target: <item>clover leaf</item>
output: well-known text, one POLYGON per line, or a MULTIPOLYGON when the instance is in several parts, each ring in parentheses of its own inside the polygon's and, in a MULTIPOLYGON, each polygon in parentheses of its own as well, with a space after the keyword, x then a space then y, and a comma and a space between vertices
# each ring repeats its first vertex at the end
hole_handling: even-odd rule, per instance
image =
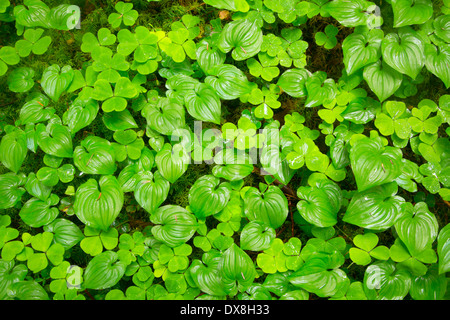
POLYGON ((15 48, 17 49, 19 56, 23 58, 28 56, 32 52, 37 55, 41 55, 45 53, 52 41, 52 39, 50 36, 46 36, 42 37, 44 30, 40 28, 35 29, 29 29, 25 30, 24 35, 24 39, 16 41, 15 48))
POLYGON ((85 237, 81 240, 80 245, 81 249, 88 254, 92 256, 95 256, 103 252, 103 248, 107 250, 113 250, 117 246, 118 242, 118 232, 115 228, 111 228, 105 231, 100 229, 96 229, 88 226, 85 226, 84 233, 85 237))
POLYGON ((338 30, 335 26, 331 25, 327 25, 324 30, 324 32, 317 32, 315 35, 315 40, 317 45, 322 46, 329 50, 334 48, 337 44, 336 34, 337 35, 338 34, 338 30))
POLYGON ((356 247, 352 247, 349 251, 350 257, 352 261, 359 265, 367 265, 372 261, 371 257, 380 260, 385 260, 389 259, 389 249, 385 246, 377 246, 379 240, 378 236, 374 233, 368 233, 364 234, 361 234, 354 237, 353 242, 356 247))
POLYGON ((117 12, 111 13, 108 17, 108 23, 115 29, 119 28, 122 23, 126 26, 132 26, 135 22, 139 15, 137 11, 133 9, 133 3, 127 3, 120 1, 115 4, 115 8, 117 12))

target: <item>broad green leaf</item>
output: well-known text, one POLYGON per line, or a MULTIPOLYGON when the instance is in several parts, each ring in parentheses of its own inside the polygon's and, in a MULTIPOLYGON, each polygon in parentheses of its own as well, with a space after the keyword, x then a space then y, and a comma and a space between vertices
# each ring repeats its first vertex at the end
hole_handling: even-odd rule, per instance
POLYGON ((252 284, 256 276, 256 271, 254 263, 248 255, 239 247, 233 243, 233 245, 224 252, 218 269, 221 270, 222 280, 224 283, 227 291, 229 295, 234 295, 237 290, 244 291, 252 284))
POLYGON ((448 66, 450 62, 450 44, 442 44, 437 47, 432 44, 425 44, 425 50, 424 48, 425 56, 425 65, 428 71, 432 73, 443 81, 447 89, 450 87, 450 72, 448 66))
POLYGON ((345 222, 356 225, 360 227, 372 230, 386 230, 392 226, 402 217, 403 213, 401 205, 405 202, 402 197, 396 195, 398 190, 397 184, 394 181, 380 186, 376 186, 364 191, 356 193, 352 198, 349 204, 346 212, 343 218, 345 222))
POLYGON ((251 93, 251 92, 255 86, 249 81, 243 71, 233 65, 229 64, 225 64, 221 65, 217 65, 209 69, 209 74, 205 79, 205 83, 209 85, 216 90, 217 95, 222 99, 227 100, 233 100, 243 96, 251 93))
POLYGON ((439 274, 444 274, 444 273, 449 271, 450 269, 450 224, 447 224, 446 226, 441 229, 438 235, 437 241, 438 245, 437 246, 437 250, 439 258, 439 274))
POLYGON ((171 146, 170 144, 166 143, 161 150, 157 153, 155 158, 155 162, 159 171, 163 177, 171 183, 174 183, 184 174, 188 167, 190 160, 189 156, 186 149, 181 143, 171 146))
POLYGON ((402 207, 404 212, 402 216, 395 224, 395 229, 399 237, 407 247, 412 256, 418 255, 426 249, 431 247, 438 234, 438 222, 435 216, 428 209, 426 202, 419 202, 413 207, 412 203, 407 202, 402 207))
POLYGON ((431 0, 392 0, 392 8, 394 16, 394 27, 399 28, 405 26, 416 24, 420 25, 425 23, 432 17, 433 13, 433 6, 431 0))
POLYGON ((439 275, 437 265, 435 264, 430 267, 425 275, 412 278, 411 288, 409 293, 414 300, 440 300, 444 299, 444 296, 447 289, 447 280, 444 274, 439 275))
POLYGON ((170 183, 157 171, 155 174, 151 174, 151 172, 144 173, 140 173, 138 180, 135 185, 134 190, 134 195, 136 200, 142 208, 143 207, 150 215, 164 202, 168 195, 170 187, 170 183))
POLYGON ((150 217, 151 222, 156 225, 152 227, 151 231, 155 238, 172 248, 176 247, 186 242, 192 238, 198 227, 197 221, 194 215, 182 207, 174 205, 166 205, 158 208, 150 217))
POLYGON ((5 167, 14 172, 17 173, 20 169, 27 155, 27 144, 25 132, 20 129, 14 127, 14 129, 3 136, 0 143, 0 161, 5 167))
POLYGON ((307 69, 301 69, 295 68, 293 69, 288 69, 280 76, 278 80, 277 85, 281 87, 284 92, 291 96, 296 98, 300 98, 306 96, 307 92, 305 84, 307 79, 312 75, 307 69))
POLYGON ((424 47, 424 43, 420 36, 415 31, 407 27, 399 29, 398 33, 388 33, 382 41, 381 48, 383 59, 390 67, 399 72, 407 75, 414 79, 418 76, 425 63, 424 47))
POLYGON ((50 23, 51 28, 59 30, 70 30, 75 28, 79 24, 81 17, 81 11, 79 7, 75 5, 67 4, 60 4, 60 5, 53 7, 50 11, 47 17, 50 23))
POLYGON ((334 18, 341 24, 347 27, 354 27, 363 25, 367 25, 369 17, 367 13, 374 5, 374 3, 369 1, 361 0, 345 1, 347 0, 336 0, 327 3, 325 7, 329 14, 334 18))
POLYGON ((240 19, 227 23, 221 32, 217 45, 220 50, 225 53, 232 51, 233 60, 240 61, 250 58, 259 53, 263 39, 263 34, 261 29, 253 22, 253 23, 246 19, 240 19))
POLYGON ((62 218, 58 218, 43 227, 46 232, 50 232, 54 234, 54 241, 62 245, 66 251, 68 250, 80 242, 84 237, 84 236, 79 227, 73 222, 69 220, 62 218))
POLYGON ((240 246, 243 250, 260 251, 270 248, 272 242, 275 238, 276 234, 273 228, 268 226, 261 221, 253 220, 246 224, 243 229, 240 236, 240 246))
POLYGON ((260 192, 257 188, 251 187, 245 192, 244 202, 245 214, 250 221, 259 221, 265 223, 266 225, 275 229, 281 226, 287 218, 288 212, 288 202, 284 194, 278 186, 269 186, 264 192, 260 192))
POLYGON ((17 203, 21 200, 22 195, 26 192, 22 186, 26 183, 27 179, 26 179, 25 175, 21 174, 18 175, 12 172, 0 175, 0 209, 5 209, 13 207, 17 203))
POLYGON ((73 80, 74 76, 74 71, 71 66, 67 65, 61 68, 59 65, 53 64, 45 69, 42 75, 41 82, 41 86, 44 91, 53 101, 57 102, 62 94, 68 89, 73 80))
POLYGON ((364 275, 364 290, 369 300, 402 300, 408 293, 411 286, 411 276, 409 272, 405 270, 398 270, 393 261, 389 260, 390 261, 379 261, 375 262, 368 267, 367 268, 364 275))
POLYGON ((438 17, 433 21, 433 25, 436 35, 443 40, 448 43, 450 43, 450 14, 445 14, 447 15, 442 15, 438 17))
POLYGON ((301 200, 297 203, 297 207, 300 214, 306 221, 316 226, 325 228, 326 227, 331 227, 337 223, 337 214, 340 210, 343 198, 341 189, 337 184, 330 180, 326 179, 323 179, 318 181, 310 187, 300 187, 297 191, 297 195, 301 200))
POLYGON ((327 73, 322 71, 318 71, 313 74, 306 80, 305 85, 307 93, 307 99, 305 103, 305 107, 309 108, 329 103, 336 97, 337 93, 337 88, 335 83, 333 79, 327 77, 327 73))
POLYGON ((8 86, 11 91, 19 93, 29 91, 34 85, 34 80, 33 80, 35 73, 32 68, 25 67, 21 67, 12 71, 8 77, 8 86))
POLYGON ((75 148, 74 153, 74 164, 80 171, 89 174, 97 174, 108 175, 112 174, 116 171, 117 167, 115 160, 115 155, 114 150, 111 144, 108 140, 95 136, 89 136, 82 140, 80 145, 75 148))
POLYGON ((50 123, 46 126, 40 122, 36 127, 37 142, 40 148, 47 154, 62 158, 72 158, 73 154, 74 154, 72 142, 72 137, 70 131, 68 127, 57 123, 50 123))
POLYGON ((175 129, 183 128, 185 124, 185 113, 184 108, 182 105, 175 103, 171 101, 167 98, 159 98, 157 104, 149 104, 142 110, 142 114, 147 120, 147 122, 150 128, 164 135, 168 135, 172 133, 175 129))
POLYGON ((203 84, 199 84, 192 91, 188 91, 184 97, 184 102, 187 110, 189 114, 193 117, 198 120, 220 124, 221 118, 221 102, 219 97, 213 88, 208 85, 203 84))
POLYGON ((220 9, 224 9, 232 11, 238 11, 245 12, 249 11, 249 6, 246 0, 206 0, 205 3, 212 6, 220 9))
POLYGON ((49 99, 46 95, 38 93, 40 94, 31 94, 25 103, 20 110, 20 120, 23 125, 31 123, 37 123, 45 121, 51 118, 51 116, 55 113, 55 109, 51 107, 47 107, 49 103, 49 99))
POLYGON ((50 22, 48 18, 50 11, 49 7, 43 2, 38 0, 28 0, 24 1, 24 5, 19 5, 14 7, 14 15, 17 23, 26 27, 39 27, 50 28, 50 22))
POLYGON ((399 72, 392 68, 384 61, 379 60, 372 64, 368 65, 364 67, 363 76, 370 88, 376 95, 381 103, 388 98, 397 91, 401 84, 403 79, 403 75, 399 72))
POLYGON ((345 272, 338 268, 340 261, 337 265, 329 255, 323 255, 322 257, 312 258, 307 261, 296 271, 291 274, 288 278, 293 285, 315 294, 320 297, 329 297, 337 294, 340 292, 345 291, 350 282, 345 272))
POLYGON ((64 124, 68 126, 70 130, 73 135, 77 132, 91 124, 95 119, 99 110, 99 106, 98 102, 92 99, 85 100, 83 99, 77 98, 70 106, 68 110, 64 113, 62 119, 64 124))
POLYGON ((344 62, 347 74, 351 75, 360 69, 370 64, 377 62, 381 56, 381 45, 384 34, 381 29, 373 29, 367 32, 355 32, 346 37, 343 42, 342 46, 344 57, 344 62))
POLYGON ((197 56, 197 61, 200 67, 206 75, 209 75, 208 71, 215 66, 224 64, 226 58, 226 54, 219 50, 216 45, 211 44, 208 40, 202 40, 197 46, 196 54, 197 56))
POLYGON ((28 270, 24 264, 18 264, 16 265, 14 261, 6 261, 2 260, 4 261, 0 261, 0 299, 5 300, 8 296, 8 288, 10 288, 12 284, 24 280, 28 270))
POLYGON ((12 299, 21 300, 36 300, 40 301, 45 300, 50 300, 47 291, 39 283, 34 280, 21 280, 23 281, 18 281, 11 284, 8 288, 7 292, 8 296, 12 299))
POLYGON ((124 111, 118 112, 114 111, 106 113, 102 116, 102 120, 105 125, 108 129, 113 131, 130 129, 138 127, 136 122, 131 114, 129 110, 125 109, 124 111))
POLYGON ((38 228, 46 225, 52 222, 59 214, 58 208, 52 206, 57 205, 59 201, 59 197, 54 194, 45 201, 43 201, 37 198, 32 198, 26 202, 22 208, 19 213, 21 219, 28 225, 34 228, 38 228))
POLYGON ((350 151, 350 155, 351 167, 353 171, 358 189, 360 192, 375 186, 378 186, 391 181, 400 176, 401 172, 401 165, 402 153, 400 149, 388 146, 382 146, 381 138, 373 139, 366 137, 355 142, 350 151))
POLYGON ((191 211, 195 214, 198 219, 204 220, 207 216, 213 215, 224 209, 230 199, 231 193, 231 185, 227 182, 220 183, 220 179, 211 175, 205 175, 196 180, 189 191, 189 206, 191 211))
POLYGON ((112 251, 106 251, 96 256, 91 260, 89 262, 83 275, 84 279, 83 285, 86 289, 90 289, 99 290, 106 289, 112 287, 117 284, 125 273, 126 265, 124 262, 120 261, 117 253, 112 251))
POLYGON ((75 201, 73 206, 75 214, 85 225, 107 231, 119 214, 122 208, 124 200, 123 192, 116 178, 110 175, 103 175, 98 182, 94 179, 90 179, 79 187, 76 192, 75 201))

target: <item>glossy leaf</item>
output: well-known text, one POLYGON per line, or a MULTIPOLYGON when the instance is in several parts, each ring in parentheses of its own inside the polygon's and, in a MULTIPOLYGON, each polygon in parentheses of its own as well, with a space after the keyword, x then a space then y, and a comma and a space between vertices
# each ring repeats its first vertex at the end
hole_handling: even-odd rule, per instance
POLYGON ((112 287, 119 282, 123 275, 125 274, 126 264, 119 259, 119 255, 115 252, 111 251, 106 251, 96 256, 91 260, 89 262, 83 275, 84 279, 83 285, 86 289, 90 289, 99 290, 106 289, 112 287))
POLYGON ((95 136, 89 136, 80 142, 82 143, 74 149, 74 165, 81 171, 88 174, 98 174, 107 175, 112 174, 116 171, 117 167, 115 160, 115 155, 114 150, 110 142, 102 138, 95 136))
POLYGON ((245 193, 244 200, 245 215, 252 221, 259 221, 265 223, 266 225, 275 229, 281 226, 287 218, 288 212, 288 202, 284 194, 279 187, 274 186, 270 186, 263 192, 261 192, 257 189, 253 187, 249 188, 245 193))
POLYGON ((41 81, 41 85, 45 93, 54 101, 58 101, 60 97, 69 87, 73 80, 74 76, 74 71, 71 66, 67 65, 61 68, 59 65, 54 64, 45 69, 43 73, 41 81))
POLYGON ((188 241, 194 234, 197 229, 198 225, 197 221, 194 215, 182 207, 174 205, 166 205, 158 208, 150 217, 151 221, 156 225, 152 227, 151 231, 155 238, 172 248, 176 247, 188 241))
POLYGON ((16 173, 19 171, 26 157, 27 153, 27 144, 25 132, 20 129, 13 128, 15 129, 2 137, 0 144, 0 160, 3 165, 10 170, 16 173))
POLYGON ((140 175, 135 184, 134 191, 135 198, 138 203, 142 207, 150 214, 151 214, 164 202, 168 195, 170 187, 170 183, 157 171, 155 174, 151 174, 151 172, 141 173, 137 174, 140 175))
POLYGON ((190 160, 185 147, 180 144, 176 144, 173 148, 170 144, 165 144, 161 150, 156 154, 155 161, 159 171, 164 178, 170 182, 174 183, 184 174, 187 169, 190 160))
POLYGON ((391 182, 357 193, 353 196, 345 214, 342 220, 348 223, 356 225, 363 228, 374 230, 385 230, 394 225, 403 215, 402 206, 405 200, 401 197, 396 195, 398 190, 397 184, 395 182, 391 182))
POLYGON ((448 224, 440 230, 438 235, 437 242, 438 243, 437 250, 439 258, 439 274, 444 274, 444 273, 449 271, 450 269, 450 224, 448 224))
POLYGON ((370 88, 376 95, 381 102, 385 100, 395 93, 400 86, 402 82, 403 78, 402 74, 389 66, 386 62, 380 60, 376 62, 365 67, 363 73, 364 78, 370 88))
POLYGON ((119 214, 122 208, 124 201, 124 197, 123 192, 117 180, 114 176, 107 175, 103 175, 98 182, 94 179, 90 179, 79 187, 76 192, 75 201, 73 207, 75 213, 80 220, 86 225, 93 228, 97 228, 103 230, 108 230, 119 214))
POLYGON ((416 24, 423 24, 431 18, 433 13, 433 8, 431 0, 392 0, 392 8, 394 16, 394 27, 397 28, 404 26, 416 24))

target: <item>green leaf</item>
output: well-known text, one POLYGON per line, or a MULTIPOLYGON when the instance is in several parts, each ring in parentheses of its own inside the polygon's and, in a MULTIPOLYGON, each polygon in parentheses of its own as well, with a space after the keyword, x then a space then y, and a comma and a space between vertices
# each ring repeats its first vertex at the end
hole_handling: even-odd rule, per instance
POLYGON ((317 71, 309 77, 306 81, 305 86, 308 94, 307 99, 305 103, 305 107, 309 108, 329 103, 336 97, 337 93, 337 88, 335 83, 333 79, 329 78, 327 80, 327 76, 326 72, 321 71, 317 71))
POLYGON ((169 135, 175 130, 179 128, 183 128, 185 124, 185 114, 184 107, 178 104, 171 101, 167 98, 159 98, 157 104, 149 104, 142 110, 142 114, 147 120, 147 122, 150 128, 164 135, 169 135))
POLYGON ((380 186, 376 186, 364 191, 356 193, 352 198, 343 219, 345 222, 356 225, 363 228, 374 230, 385 230, 394 225, 395 223, 403 214, 401 206, 404 202, 403 198, 396 195, 398 188, 396 182, 391 182, 380 186))
POLYGON ((394 16, 394 27, 399 28, 405 26, 416 24, 420 25, 426 22, 432 17, 433 13, 433 6, 431 0, 392 0, 392 8, 394 16))
POLYGON ((182 207, 174 205, 167 205, 158 208, 150 217, 151 221, 156 225, 152 227, 151 231, 155 238, 170 247, 173 248, 183 244, 191 238, 197 230, 198 224, 195 216, 182 207))
POLYGON ((26 157, 27 153, 27 144, 25 132, 20 129, 13 128, 15 129, 11 132, 9 132, 2 137, 0 144, 0 160, 3 165, 10 170, 16 173, 19 171, 26 157))
POLYGON ((364 291, 370 300, 402 300, 407 295, 411 285, 411 276, 409 272, 405 270, 398 270, 393 261, 389 260, 390 261, 379 261, 375 262, 368 267, 366 269, 364 276, 364 291))
POLYGON ((105 175, 100 178, 98 183, 95 179, 90 179, 79 187, 76 192, 75 201, 73 206, 75 214, 85 225, 107 231, 110 226, 115 220, 119 214, 122 208, 124 200, 123 192, 115 176, 105 175))
POLYGON ((192 91, 188 91, 184 97, 184 102, 187 110, 189 114, 193 117, 198 120, 216 123, 216 124, 220 124, 221 118, 221 102, 219 97, 213 88, 207 85, 203 84, 199 84, 192 91))
POLYGON ((325 228, 326 227, 331 227, 337 223, 337 213, 339 212, 343 199, 341 190, 337 184, 330 180, 326 179, 323 179, 318 181, 310 187, 300 187, 297 191, 297 196, 301 199, 297 204, 297 208, 301 216, 308 222, 316 226, 325 228))
POLYGON ((99 290, 106 289, 112 287, 120 281, 123 276, 125 272, 126 266, 124 262, 120 261, 117 252, 107 251, 96 256, 91 260, 89 262, 84 273, 84 280, 83 284, 86 289, 90 289, 99 290))
POLYGON ((74 71, 71 66, 66 65, 62 69, 59 65, 53 64, 45 69, 42 75, 41 82, 41 86, 44 91, 53 101, 57 102, 62 94, 68 89, 73 80, 74 76, 74 71))
POLYGON ((134 190, 134 195, 136 200, 142 208, 143 207, 150 215, 164 202, 168 195, 170 187, 170 183, 157 171, 154 175, 149 172, 144 174, 140 172, 138 180, 135 185, 134 190))
POLYGON ((59 201, 59 196, 53 195, 45 201, 43 201, 37 198, 32 198, 26 202, 20 211, 19 214, 22 220, 28 225, 34 228, 38 228, 48 224, 52 222, 59 214, 59 210, 54 207, 50 207, 57 205, 59 201))
POLYGON ((239 61, 245 60, 254 56, 260 51, 263 39, 263 34, 261 29, 253 22, 253 23, 246 19, 240 19, 227 23, 221 32, 217 45, 220 50, 225 53, 232 51, 232 56, 234 60, 239 61))
POLYGON ((438 242, 437 249, 438 254, 439 258, 439 274, 444 274, 450 270, 450 224, 448 224, 443 228, 441 229, 438 235, 437 242, 438 242))
POLYGON ((339 21, 339 23, 347 27, 354 27, 368 24, 368 20, 369 18, 367 12, 374 6, 373 2, 362 0, 347 1, 345 0, 336 0, 327 3, 325 7, 328 13, 334 18, 339 21))
POLYGON ((72 158, 73 154, 74 154, 71 134, 68 127, 57 123, 50 123, 46 126, 41 123, 36 126, 36 130, 37 142, 40 148, 47 154, 62 158, 72 158))
POLYGON ((198 218, 203 220, 208 216, 215 214, 223 210, 230 198, 231 192, 231 186, 228 182, 220 183, 220 179, 210 175, 206 175, 198 178, 189 191, 189 199, 190 209, 198 218))
POLYGON ((287 218, 288 212, 288 202, 284 194, 279 187, 273 186, 269 186, 266 191, 262 192, 252 186, 246 191, 244 199, 244 206, 245 214, 250 221, 259 221, 265 223, 266 225, 275 229, 281 226, 287 218))
POLYGON ((197 57, 197 62, 205 74, 209 76, 209 70, 215 66, 224 64, 226 58, 226 54, 221 51, 217 46, 212 44, 207 39, 200 41, 197 47, 196 53, 197 57))
POLYGON ((117 4, 116 2, 115 8, 118 13, 111 13, 108 17, 108 23, 114 28, 119 28, 122 23, 122 21, 125 26, 130 26, 134 25, 135 22, 139 15, 137 11, 132 9, 134 4, 130 3, 125 3, 121 1, 120 0, 117 4))
POLYGON ((354 143, 350 150, 350 156, 351 166, 354 174, 358 189, 361 192, 375 186, 378 186, 391 181, 400 176, 401 172, 401 165, 402 153, 400 149, 388 146, 382 146, 381 138, 375 139, 364 137, 354 143))
POLYGON ((395 93, 400 86, 402 82, 403 78, 402 74, 389 66, 385 61, 378 60, 378 61, 372 64, 368 65, 364 67, 363 76, 370 88, 376 95, 381 103, 395 93))
POLYGON ((97 101, 91 99, 83 100, 85 99, 76 98, 70 106, 68 110, 64 113, 62 119, 64 124, 68 126, 70 130, 73 135, 82 129, 90 125, 95 119, 98 113, 99 109, 99 105, 97 101))
POLYGON ((351 75, 362 68, 378 61, 381 56, 381 45, 384 34, 381 29, 373 29, 367 32, 355 32, 346 37, 343 42, 342 46, 344 57, 344 62, 347 74, 351 75))
POLYGON ((95 136, 89 136, 82 140, 80 145, 75 148, 74 153, 74 165, 81 171, 88 174, 97 174, 108 175, 112 174, 116 171, 117 167, 115 160, 115 155, 114 150, 111 144, 108 140, 95 136))
POLYGON ((219 266, 224 284, 229 295, 234 295, 237 290, 244 291, 252 284, 256 276, 256 271, 254 263, 248 255, 239 247, 233 243, 233 245, 224 252, 219 266))
POLYGON ((68 250, 80 242, 84 237, 84 236, 79 227, 73 222, 69 220, 62 218, 58 218, 43 227, 46 232, 50 232, 54 234, 54 241, 62 245, 66 251, 68 250))
POLYGON ((275 229, 266 225, 262 222, 257 220, 253 220, 246 224, 243 229, 240 236, 240 246, 243 250, 260 251, 268 249, 271 245, 276 236, 275 229))
POLYGON ((312 75, 308 70, 304 69, 299 69, 295 68, 293 69, 288 69, 280 76, 278 80, 277 85, 281 87, 284 92, 291 96, 296 98, 300 98, 306 96, 307 92, 305 84, 307 79, 312 75))
POLYGON ((421 276, 415 277, 412 280, 410 291, 409 293, 414 300, 440 300, 444 299, 445 292, 447 288, 447 281, 444 274, 439 275, 437 265, 432 265, 428 270, 426 274, 421 276))
POLYGON ((414 206, 408 202, 402 206, 404 212, 402 216, 395 224, 395 229, 399 237, 408 249, 412 256, 416 256, 431 246, 438 234, 438 223, 436 217, 428 209, 426 202, 419 202, 414 206))
POLYGON ((20 201, 22 196, 25 192, 25 188, 22 188, 26 181, 26 177, 22 174, 18 175, 12 172, 0 175, 0 209, 5 209, 10 208, 20 201))
POLYGON ((233 65, 229 64, 225 64, 221 65, 217 65, 209 69, 209 74, 205 79, 205 83, 209 85, 216 90, 217 95, 222 99, 227 100, 233 100, 243 96, 251 93, 255 85, 250 82, 247 78, 243 71, 233 65))
POLYGON ((177 144, 172 147, 170 144, 166 143, 160 151, 156 154, 155 161, 158 169, 162 176, 171 183, 175 183, 185 172, 187 170, 190 159, 186 149, 181 143, 177 144))
POLYGON ((399 29, 398 33, 388 33, 382 41, 381 48, 383 59, 387 64, 395 70, 401 73, 409 76, 413 79, 415 79, 425 64, 424 43, 420 36, 415 31, 408 27, 399 29))
POLYGON ((439 45, 438 47, 432 44, 425 44, 425 50, 424 48, 425 56, 425 65, 428 71, 429 71, 442 80, 447 89, 450 87, 450 72, 448 66, 450 59, 450 45, 446 44, 439 45))
POLYGON ((35 73, 33 69, 25 67, 21 67, 16 69, 9 74, 8 79, 8 86, 11 91, 19 93, 29 91, 34 85, 34 80, 33 80, 35 73))

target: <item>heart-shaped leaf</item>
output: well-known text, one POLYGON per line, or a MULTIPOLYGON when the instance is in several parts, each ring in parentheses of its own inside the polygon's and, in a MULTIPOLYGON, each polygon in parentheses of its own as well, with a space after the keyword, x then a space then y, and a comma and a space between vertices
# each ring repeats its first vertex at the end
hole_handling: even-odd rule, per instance
POLYGON ((386 261, 378 261, 370 265, 366 270, 364 276, 364 291, 369 299, 374 300, 402 300, 407 295, 411 285, 411 276, 409 272, 405 270, 398 270, 392 260, 386 261))
POLYGON ((262 222, 257 220, 253 220, 246 224, 243 229, 240 236, 240 246, 243 250, 260 251, 270 248, 272 242, 275 238, 276 234, 274 229, 266 225, 262 222))
POLYGON ((157 104, 149 104, 142 110, 142 114, 147 120, 147 122, 150 128, 164 135, 169 135, 175 130, 179 128, 183 128, 185 124, 185 111, 183 106, 179 104, 175 103, 171 101, 167 98, 159 98, 157 104))
POLYGON ((411 255, 414 256, 418 255, 426 249, 431 247, 438 234, 438 222, 435 216, 428 209, 426 202, 419 202, 413 207, 412 203, 407 202, 402 207, 404 212, 402 216, 395 224, 395 228, 400 238, 406 246, 411 255))
POLYGON ((389 66, 385 61, 378 60, 378 61, 365 67, 364 66, 363 76, 370 88, 376 95, 381 103, 395 93, 400 86, 402 82, 403 78, 402 74, 389 66))
POLYGON ((189 114, 193 117, 198 120, 216 123, 216 124, 220 124, 221 114, 221 104, 219 96, 216 93, 214 89, 207 85, 203 84, 199 84, 194 90, 188 92, 184 97, 184 102, 187 110, 189 114))
POLYGON ((47 154, 62 158, 72 158, 73 154, 72 136, 68 127, 61 124, 55 123, 50 123, 46 126, 40 122, 36 127, 37 142, 40 148, 47 154))
POLYGON ((135 198, 138 203, 142 207, 151 215, 164 201, 167 197, 169 192, 170 184, 157 170, 154 175, 149 172, 143 173, 139 173, 139 177, 135 184, 134 191, 135 198))
POLYGON ((26 157, 27 153, 27 143, 26 136, 25 132, 20 129, 14 127, 12 131, 3 136, 0 143, 0 161, 5 167, 14 172, 17 173, 20 169, 26 157))
POLYGON ((450 87, 450 68, 448 68, 450 61, 450 44, 443 44, 436 47, 435 45, 431 44, 425 44, 425 65, 428 71, 429 71, 442 80, 447 89, 450 87))
POLYGON ((11 72, 11 73, 8 77, 8 86, 11 91, 16 92, 25 92, 30 90, 34 85, 34 80, 33 80, 35 73, 32 68, 24 67, 20 67, 11 72))
POLYGON ((444 273, 449 271, 450 269, 450 224, 448 224, 443 228, 441 229, 438 235, 437 241, 438 243, 437 250, 439 257, 439 274, 444 274, 444 273))
POLYGON ((354 143, 350 150, 350 157, 351 165, 359 191, 363 191, 375 186, 381 185, 388 182, 392 181, 401 175, 401 164, 402 154, 401 150, 393 147, 382 145, 381 138, 373 139, 365 137, 354 143))
POLYGON ((116 178, 110 175, 102 175, 98 183, 95 179, 90 179, 79 187, 76 192, 75 201, 73 207, 74 211, 77 216, 85 225, 107 231, 121 211, 124 201, 124 194, 116 178))
POLYGON ((205 83, 209 85, 216 90, 217 95, 222 99, 227 100, 233 100, 250 93, 256 85, 249 81, 243 71, 233 65, 229 64, 224 64, 215 66, 209 70, 209 75, 205 79, 205 83))
POLYGON ((213 67, 218 65, 222 65, 225 61, 227 55, 217 48, 217 46, 213 46, 208 40, 202 40, 197 46, 196 54, 197 56, 197 61, 200 67, 207 76, 209 70, 213 67))
POLYGON ((115 160, 115 152, 110 142, 102 138, 95 136, 89 136, 80 142, 82 143, 74 149, 74 164, 82 172, 90 174, 98 174, 107 175, 112 174, 116 171, 117 167, 115 160))
POLYGON ((163 177, 171 183, 175 183, 185 172, 187 170, 190 159, 185 148, 181 144, 177 144, 172 147, 170 144, 166 143, 163 147, 157 154, 155 158, 155 161, 159 171, 163 177))
POLYGON ((122 277, 125 273, 126 268, 126 264, 119 259, 119 255, 115 252, 111 251, 106 251, 94 257, 88 264, 84 272, 83 279, 84 277, 83 285, 86 289, 90 289, 99 290, 106 289, 112 287, 119 282, 122 277))
POLYGON ((363 228, 374 230, 385 230, 394 225, 395 223, 403 214, 401 206, 404 202, 403 198, 399 196, 396 196, 398 189, 396 182, 391 182, 357 193, 353 196, 345 214, 342 220, 348 223, 356 225, 363 228))
POLYGON ((54 64, 46 68, 43 73, 41 81, 41 85, 45 93, 54 101, 58 101, 60 97, 70 86, 73 80, 75 73, 71 66, 67 65, 61 68, 59 65, 54 64))
POLYGON ((407 27, 399 29, 398 33, 388 33, 382 41, 381 48, 383 59, 388 65, 400 73, 408 75, 413 79, 415 79, 423 67, 425 63, 424 46, 424 42, 416 32, 410 28, 407 27))
POLYGON ((346 37, 342 44, 342 46, 344 57, 344 62, 347 74, 351 75, 358 70, 370 64, 377 62, 381 56, 381 43, 385 33, 380 29, 373 29, 367 32, 355 32, 346 37))
POLYGON ((292 69, 288 69, 280 76, 278 80, 277 85, 281 87, 284 92, 291 96, 296 98, 300 98, 306 96, 307 92, 305 84, 307 79, 311 76, 311 72, 305 69, 299 69, 296 68, 292 69))
POLYGON ((77 98, 71 105, 67 111, 63 115, 63 123, 68 126, 70 130, 73 135, 81 129, 86 127, 92 123, 96 117, 99 110, 99 106, 98 102, 92 99, 85 100, 83 99, 77 98))
POLYGON ((17 175, 12 172, 0 175, 0 209, 5 209, 13 207, 20 200, 22 196, 25 192, 25 189, 21 187, 26 183, 26 176, 22 174, 17 175))
POLYGON ((190 209, 198 218, 203 220, 208 216, 218 213, 226 206, 230 198, 231 192, 231 186, 228 182, 220 183, 220 179, 211 175, 206 175, 197 179, 189 191, 189 199, 190 209))
POLYGON ((418 24, 420 25, 423 24, 431 18, 433 14, 433 6, 431 0, 392 0, 392 8, 394 16, 394 27, 398 28, 409 25, 418 24))
POLYGON ((244 202, 245 214, 251 221, 253 220, 260 221, 266 224, 266 225, 275 229, 281 226, 287 218, 288 212, 288 202, 284 194, 279 187, 273 186, 269 186, 264 192, 260 192, 257 188, 251 187, 245 192, 244 202))
POLYGON ((165 205, 167 206, 160 207, 150 216, 151 222, 156 225, 152 227, 151 231, 155 238, 170 247, 173 248, 183 244, 189 240, 195 233, 198 227, 198 223, 194 215, 182 207, 174 205, 165 205))
POLYGON ((32 198, 26 202, 20 211, 19 214, 22 220, 28 225, 34 228, 38 228, 50 223, 58 216, 59 212, 58 208, 54 207, 50 207, 57 205, 59 201, 59 197, 54 194, 45 201, 43 201, 37 198, 32 198))
POLYGON ((263 34, 261 29, 257 26, 255 22, 252 22, 246 19, 240 19, 227 23, 221 32, 217 45, 220 50, 225 53, 232 51, 233 60, 240 61, 248 59, 259 53, 263 40, 263 34))
POLYGON ((320 227, 331 227, 337 223, 337 214, 340 209, 343 200, 341 188, 333 181, 326 179, 320 179, 312 187, 300 187, 297 191, 297 195, 301 200, 297 203, 297 207, 300 214, 305 220, 314 225, 320 227))

